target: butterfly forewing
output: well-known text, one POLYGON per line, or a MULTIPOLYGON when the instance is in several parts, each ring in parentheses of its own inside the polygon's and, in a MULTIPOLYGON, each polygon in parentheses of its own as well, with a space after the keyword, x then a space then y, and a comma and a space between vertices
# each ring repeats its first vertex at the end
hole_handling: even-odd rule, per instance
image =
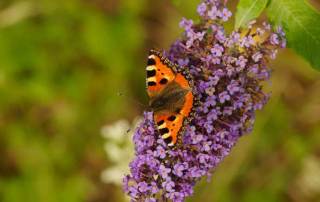
POLYGON ((155 54, 151 54, 148 58, 147 66, 146 70, 147 74, 146 82, 147 88, 147 92, 150 97, 154 96, 158 93, 162 91, 168 83, 172 82, 173 79, 174 81, 175 75, 172 69, 165 64, 164 63, 159 56, 155 54))

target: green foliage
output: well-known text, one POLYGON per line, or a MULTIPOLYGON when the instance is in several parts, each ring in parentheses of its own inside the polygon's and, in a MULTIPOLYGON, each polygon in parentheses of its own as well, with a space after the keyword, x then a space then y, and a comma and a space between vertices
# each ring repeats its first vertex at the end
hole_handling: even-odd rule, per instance
MULTIPOLYGON (((129 91, 128 73, 134 66, 139 67, 134 59, 135 52, 141 49, 143 33, 138 17, 141 8, 129 1, 107 5, 104 11, 99 5, 86 1, 54 1, 47 0, 39 2, 29 1, 27 5, 37 11, 33 14, 16 18, 15 15, 21 15, 19 1, 13 1, 4 7, 0 4, 0 141, 0 202, 30 202, 43 201, 52 202, 61 201, 72 202, 104 200, 106 194, 111 201, 122 201, 115 196, 116 191, 104 187, 99 177, 102 170, 106 168, 107 158, 103 149, 103 140, 100 134, 100 130, 103 125, 119 118, 136 116, 132 113, 134 106, 129 108, 130 104, 116 94, 120 91, 129 91), (115 6, 112 13, 106 10, 111 6, 115 6), (11 21, 12 17, 18 21, 11 21)), ((143 75, 143 64, 140 68, 136 68, 135 75, 143 75)), ((138 3, 143 6, 143 0, 138 3)), ((140 82, 144 84, 142 76, 140 82)))
POLYGON ((289 47, 292 48, 310 62, 316 69, 320 70, 320 13, 310 6, 306 1, 296 0, 272 0, 268 8, 268 15, 271 20, 275 25, 279 25, 283 27, 286 33, 289 47))
POLYGON ((240 0, 240 1, 237 7, 236 20, 235 27, 237 28, 246 26, 249 21, 259 17, 267 6, 267 14, 270 20, 274 25, 283 27, 287 37, 289 47, 293 49, 307 60, 315 69, 320 70, 320 13, 305 1, 299 0, 240 0))
POLYGON ((235 18, 235 28, 237 29, 241 27, 245 27, 250 21, 255 19, 262 13, 266 6, 268 2, 268 0, 240 0, 237 6, 237 10, 235 18))

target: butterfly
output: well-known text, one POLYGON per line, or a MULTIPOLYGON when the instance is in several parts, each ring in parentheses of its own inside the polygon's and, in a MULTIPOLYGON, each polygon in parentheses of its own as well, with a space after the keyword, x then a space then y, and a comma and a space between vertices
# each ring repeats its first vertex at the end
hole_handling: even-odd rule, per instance
POLYGON ((188 71, 171 62, 171 61, 163 56, 159 51, 151 50, 148 57, 146 71, 146 87, 149 98, 149 107, 153 112, 153 118, 157 129, 163 139, 169 146, 173 146, 177 143, 179 135, 183 133, 185 125, 191 120, 195 101, 192 78, 188 71))

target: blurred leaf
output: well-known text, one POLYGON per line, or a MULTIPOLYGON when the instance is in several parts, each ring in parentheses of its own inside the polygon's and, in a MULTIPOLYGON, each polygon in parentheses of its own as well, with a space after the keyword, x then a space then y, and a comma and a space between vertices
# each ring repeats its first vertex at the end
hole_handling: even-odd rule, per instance
POLYGON ((268 0, 240 0, 237 7, 237 11, 235 17, 235 28, 238 29, 238 28, 246 26, 250 21, 258 17, 262 12, 265 8, 268 2, 268 0))
POLYGON ((294 49, 297 53, 301 55, 310 62, 312 66, 319 70, 320 70, 320 59, 319 55, 320 51, 320 14, 310 5, 306 1, 296 0, 272 0, 268 8, 268 15, 271 20, 273 24, 278 25, 283 27, 286 33, 289 47, 294 49))

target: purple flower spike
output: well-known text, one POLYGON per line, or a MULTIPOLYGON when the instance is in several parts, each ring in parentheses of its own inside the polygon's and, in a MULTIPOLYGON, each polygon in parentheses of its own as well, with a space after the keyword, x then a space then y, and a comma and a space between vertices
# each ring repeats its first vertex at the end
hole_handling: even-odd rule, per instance
POLYGON ((192 20, 188 20, 184 18, 183 18, 180 23, 181 24, 179 24, 182 29, 183 27, 186 31, 190 30, 193 24, 193 21, 192 20))
POLYGON ((154 198, 148 198, 144 201, 147 202, 156 202, 158 201, 154 198))
POLYGON ((174 174, 179 177, 182 177, 183 175, 183 171, 185 170, 185 166, 184 165, 180 163, 181 164, 178 164, 174 165, 174 174))
POLYGON ((278 45, 279 43, 279 39, 277 34, 272 34, 270 40, 271 44, 274 45, 278 45))
POLYGON ((142 193, 144 193, 148 191, 149 189, 149 187, 147 183, 145 182, 140 182, 138 185, 139 188, 137 189, 142 193))
POLYGON ((253 58, 254 62, 259 62, 259 60, 263 58, 263 56, 260 52, 256 52, 256 53, 252 55, 252 60, 253 58))
POLYGON ((221 103, 225 103, 225 102, 230 100, 231 98, 229 94, 227 94, 229 93, 225 91, 219 94, 219 99, 221 103))
POLYGON ((238 81, 234 80, 233 79, 227 87, 228 90, 231 95, 233 95, 238 92, 239 92, 241 88, 240 87, 238 81))
POLYGON ((266 103, 269 97, 268 93, 264 92, 262 83, 270 78, 270 70, 267 66, 267 62, 275 58, 279 48, 284 47, 286 43, 284 31, 278 27, 276 33, 272 33, 270 24, 264 23, 262 27, 257 27, 254 20, 249 26, 250 32, 243 30, 234 31, 230 34, 226 33, 222 24, 232 16, 231 12, 225 7, 225 1, 219 0, 203 0, 197 9, 201 19, 200 23, 196 24, 191 20, 183 19, 179 25, 186 31, 181 38, 174 42, 167 54, 168 58, 173 62, 179 64, 181 68, 188 69, 192 77, 195 93, 200 103, 194 109, 191 122, 185 126, 184 133, 178 136, 179 142, 173 147, 168 147, 155 127, 152 112, 145 112, 143 121, 136 130, 133 139, 135 145, 136 157, 130 164, 131 174, 124 177, 123 184, 124 191, 135 201, 160 202, 164 201, 183 202, 185 198, 193 194, 193 186, 204 176, 211 176, 214 169, 228 154, 241 136, 248 133, 252 130, 255 118, 255 111, 261 109, 266 103))
POLYGON ((160 165, 159 169, 159 173, 161 177, 165 178, 163 179, 168 178, 168 174, 172 171, 171 170, 170 168, 166 168, 164 165, 160 165))
POLYGON ((213 48, 212 47, 211 52, 214 57, 218 57, 222 56, 222 54, 224 50, 225 49, 221 46, 217 44, 215 44, 213 48))
POLYGON ((164 159, 166 156, 166 151, 163 147, 159 145, 156 149, 156 151, 154 153, 155 156, 161 158, 159 159, 164 159))
POLYGON ((232 15, 232 13, 226 8, 224 8, 221 13, 220 16, 224 22, 228 21, 228 20, 232 15))
POLYGON ((207 11, 207 5, 205 3, 201 3, 198 7, 197 11, 200 16, 205 16, 205 12, 207 11))
POLYGON ((208 13, 209 18, 212 20, 216 20, 218 15, 219 15, 219 9, 218 11, 217 7, 213 6, 213 8, 212 6, 208 13))
POLYGON ((175 185, 173 181, 172 182, 170 178, 167 179, 167 180, 162 183, 162 185, 164 189, 165 190, 170 193, 170 192, 174 192, 175 190, 174 189, 175 185))

